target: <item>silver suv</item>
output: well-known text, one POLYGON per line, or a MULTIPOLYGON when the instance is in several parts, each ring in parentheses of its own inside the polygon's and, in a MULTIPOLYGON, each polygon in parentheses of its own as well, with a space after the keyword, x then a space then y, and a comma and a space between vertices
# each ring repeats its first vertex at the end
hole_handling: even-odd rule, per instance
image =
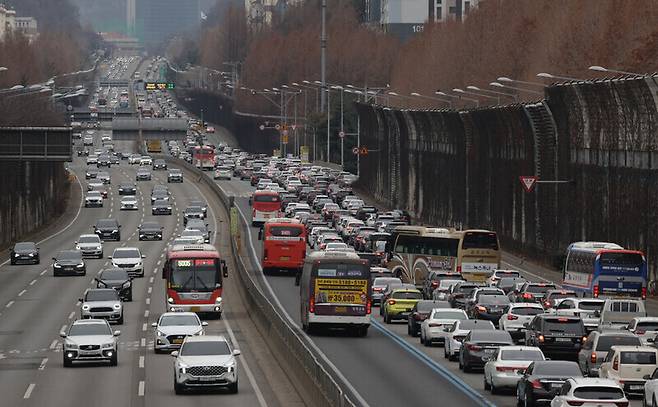
POLYGON ((95 257, 99 258, 99 259, 103 257, 103 249, 102 242, 99 237, 95 234, 82 234, 78 239, 75 243, 76 243, 76 250, 81 250, 83 257, 95 257))
POLYGON ((176 394, 180 394, 185 390, 190 388, 227 387, 231 393, 238 393, 238 380, 237 363, 235 356, 240 355, 240 351, 232 348, 224 336, 187 336, 184 341, 179 351, 171 352, 176 359, 174 365, 174 388, 176 394))
POLYGON ((118 363, 118 353, 117 338, 120 334, 120 331, 112 331, 108 322, 104 320, 94 319, 88 320, 77 320, 73 322, 67 332, 60 332, 60 336, 64 338, 63 349, 63 367, 71 367, 74 361, 91 361, 108 360, 111 366, 116 366, 118 363))
POLYGON ((97 318, 115 322, 122 325, 124 320, 122 303, 116 290, 112 288, 97 288, 86 290, 84 298, 78 299, 81 303, 81 319, 97 318))

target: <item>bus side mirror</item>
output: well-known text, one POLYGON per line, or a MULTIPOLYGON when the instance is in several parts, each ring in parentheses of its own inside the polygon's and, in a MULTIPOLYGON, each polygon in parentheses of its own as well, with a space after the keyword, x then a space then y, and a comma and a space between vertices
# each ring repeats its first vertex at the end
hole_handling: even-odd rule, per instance
POLYGON ((224 260, 221 260, 221 266, 223 277, 227 278, 228 276, 228 269, 224 260))
POLYGON ((259 229, 258 236, 258 240, 263 240, 263 230, 261 229, 259 229))

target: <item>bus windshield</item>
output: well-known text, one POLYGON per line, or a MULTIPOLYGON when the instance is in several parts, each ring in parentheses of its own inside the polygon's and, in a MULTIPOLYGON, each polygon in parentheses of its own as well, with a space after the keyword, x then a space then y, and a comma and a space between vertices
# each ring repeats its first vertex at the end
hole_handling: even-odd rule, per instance
POLYGON ((403 254, 416 254, 449 257, 457 257, 459 240, 455 238, 441 237, 425 237, 413 235, 409 235, 399 234, 395 246, 395 252, 403 254))
POLYGON ((217 259, 173 259, 170 264, 171 270, 169 288, 179 291, 211 291, 218 287, 215 285, 221 283, 219 275, 217 259))

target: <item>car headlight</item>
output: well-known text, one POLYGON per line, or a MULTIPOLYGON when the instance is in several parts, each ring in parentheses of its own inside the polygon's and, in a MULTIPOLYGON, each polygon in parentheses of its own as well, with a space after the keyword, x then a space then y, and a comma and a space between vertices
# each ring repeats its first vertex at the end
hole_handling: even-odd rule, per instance
POLYGON ((157 336, 161 336, 162 337, 166 336, 166 334, 158 330, 157 331, 157 336))
POLYGON ((113 230, 112 229, 112 233, 117 233, 120 231, 117 229, 113 230))
POLYGON ((60 265, 56 263, 55 263, 52 265, 56 268, 61 268, 61 265, 60 265))
POLYGON ((77 268, 81 268, 84 267, 84 263, 81 263, 76 265, 77 268))
POLYGON ((78 349, 78 345, 76 344, 69 343, 65 343, 64 345, 66 349, 78 349))
POLYGON ((121 304, 115 304, 114 303, 113 308, 117 310, 121 309, 121 304))
POLYGON ((15 252, 14 257, 19 257, 20 256, 17 252, 16 254, 15 252))
POLYGON ((169 303, 172 304, 174 303, 174 299, 170 297, 167 299, 168 304, 169 303))
POLYGON ((81 250, 80 246, 78 245, 76 245, 75 248, 77 250, 81 250))
POLYGON ((29 253, 28 256, 30 257, 34 257, 34 253, 29 253))
POLYGON ((102 343, 102 348, 111 348, 113 347, 113 343, 104 343, 103 345, 102 343))
POLYGON ((82 305, 82 310, 85 310, 86 311, 90 309, 90 306, 85 304, 86 305, 82 305))
POLYGON ((96 250, 102 250, 102 245, 101 247, 100 245, 96 247, 96 250))
POLYGON ((215 301, 217 303, 221 303, 222 301, 222 297, 217 297, 215 301))
POLYGON ((232 363, 226 366, 229 373, 235 371, 235 363, 232 363))
POLYGON ((179 371, 180 373, 185 374, 186 372, 186 370, 189 366, 183 363, 179 363, 178 365, 179 371))

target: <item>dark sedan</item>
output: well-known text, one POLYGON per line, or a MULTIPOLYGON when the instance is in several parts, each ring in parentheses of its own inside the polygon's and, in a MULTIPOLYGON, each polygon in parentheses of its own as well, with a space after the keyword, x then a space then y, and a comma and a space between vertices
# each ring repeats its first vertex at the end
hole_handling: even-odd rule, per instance
POLYGON ((114 288, 117 292, 123 301, 132 301, 132 279, 126 271, 120 268, 102 270, 101 274, 95 280, 97 284, 97 288, 114 288))
POLYGON ((517 384, 517 405, 532 407, 536 405, 538 401, 542 401, 548 404, 559 392, 565 381, 569 378, 575 378, 583 376, 577 362, 556 360, 548 360, 546 361, 536 361, 530 364, 517 384))
POLYGON ((86 275, 86 265, 82 257, 82 252, 78 250, 62 250, 53 258, 53 276, 68 275, 86 275))
POLYGON ((11 251, 10 256, 10 261, 11 265, 24 264, 40 264, 39 250, 35 243, 31 242, 19 242, 14 245, 11 251))
POLYGON ((116 219, 99 219, 94 227, 94 231, 100 238, 103 241, 111 240, 120 241, 120 228, 121 226, 116 219))
POLYGON ((515 344, 508 332, 499 330, 484 330, 476 329, 470 331, 466 336, 462 342, 459 353, 459 368, 468 373, 474 368, 483 368, 489 357, 494 354, 497 349, 502 346, 510 346, 515 344))
POLYGON ((152 215, 171 215, 172 213, 172 206, 167 201, 163 200, 156 200, 152 205, 152 215))
POLYGON ((446 301, 430 300, 420 300, 414 306, 408 318, 408 334, 414 337, 419 336, 422 322, 429 317, 432 310, 436 308, 450 308, 450 304, 446 301))
POLYGON ((187 225, 188 220, 191 219, 203 219, 205 218, 204 213, 201 207, 197 206, 192 206, 187 208, 186 208, 183 214, 184 218, 183 218, 185 226, 186 225, 187 225))
POLYGON ((120 184, 118 188, 119 195, 136 195, 136 185, 134 184, 120 184))
POLYGON ((552 357, 557 354, 562 358, 576 358, 587 335, 583 321, 580 317, 570 316, 556 316, 544 314, 540 314, 535 316, 529 324, 526 333, 525 342, 527 346, 538 346, 547 357, 552 357))
POLYGON ((503 314, 506 310, 510 303, 509 299, 506 295, 500 294, 491 295, 486 294, 479 296, 478 301, 473 304, 472 305, 469 310, 469 317, 473 319, 480 319, 489 320, 496 324, 497 324, 503 314))
POLYGON ((139 240, 162 240, 163 232, 163 227, 156 222, 144 222, 143 224, 139 225, 138 230, 139 240))
POLYGON ((477 288, 482 286, 482 284, 470 282, 459 282, 452 286, 450 294, 448 300, 453 308, 459 308, 464 309, 466 305, 467 297, 469 297, 472 291, 477 288))

